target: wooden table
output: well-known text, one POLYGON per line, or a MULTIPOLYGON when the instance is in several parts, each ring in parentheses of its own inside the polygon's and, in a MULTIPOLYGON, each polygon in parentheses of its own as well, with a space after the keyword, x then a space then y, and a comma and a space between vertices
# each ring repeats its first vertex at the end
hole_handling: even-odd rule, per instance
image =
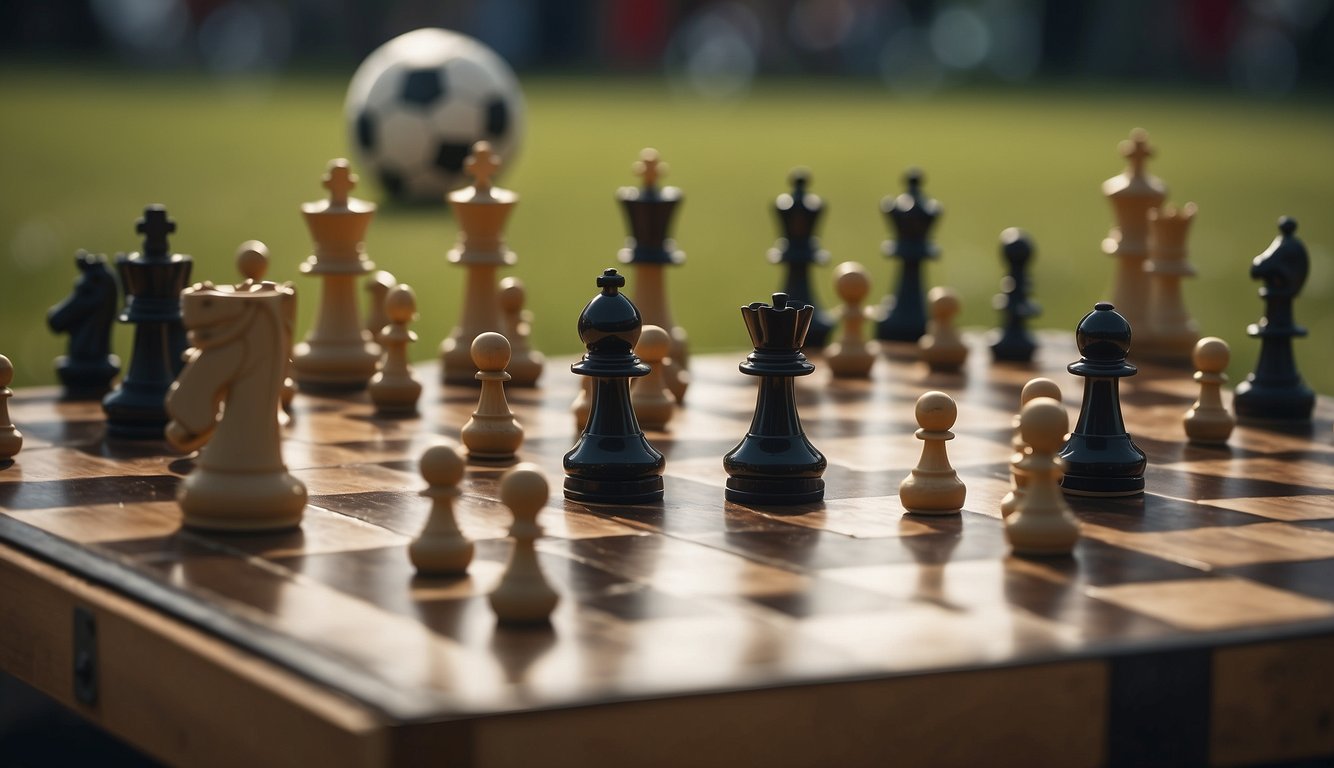
POLYGON ((695 357, 687 408, 650 440, 669 458, 663 505, 586 507, 560 497, 560 458, 574 441, 568 361, 550 363, 539 390, 511 390, 511 401, 528 433, 522 457, 544 467, 555 491, 540 520, 548 535, 538 545, 546 572, 563 597, 549 631, 497 629, 485 601, 507 557, 508 512, 496 501, 498 469, 470 468, 457 514, 478 552, 467 580, 415 579, 404 550, 428 510, 415 460, 427 446, 455 438, 474 405, 474 390, 437 387, 435 367, 420 369, 427 386, 418 420, 376 420, 365 398, 298 397, 284 455, 312 494, 300 532, 232 537, 181 530, 173 493, 192 463, 157 444, 107 444, 98 404, 58 402, 54 389, 21 390, 10 405, 26 447, 0 478, 0 667, 159 759, 193 765, 1099 765, 1242 765, 1334 755, 1334 404, 1322 397, 1313 431, 1301 434, 1240 427, 1226 449, 1185 445, 1179 418, 1194 395, 1188 375, 1149 368, 1122 384, 1126 420, 1151 461, 1143 499, 1071 499, 1085 533, 1072 559, 1025 559, 1008 556, 997 504, 1006 491, 1011 417, 1023 382, 1038 372, 1055 377, 1075 405, 1080 383, 1062 370, 1075 353, 1063 335, 1048 338, 1034 368, 993 366, 979 337, 965 376, 930 375, 915 362, 880 360, 870 382, 832 381, 824 370, 797 382, 803 421, 812 440, 830 459, 825 504, 780 511, 724 503, 721 457, 745 433, 753 409, 755 383, 735 371, 742 354, 695 357), (934 387, 954 394, 961 410, 949 454, 969 490, 963 515, 933 518, 903 514, 895 489, 919 456, 911 408, 918 393, 934 387))

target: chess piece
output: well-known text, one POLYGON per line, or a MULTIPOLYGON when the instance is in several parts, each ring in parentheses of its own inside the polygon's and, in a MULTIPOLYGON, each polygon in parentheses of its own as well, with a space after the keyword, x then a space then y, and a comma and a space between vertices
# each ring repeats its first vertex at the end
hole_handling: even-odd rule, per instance
POLYGON ((920 427, 914 435, 924 443, 919 463, 899 485, 899 494, 902 505, 908 512, 933 515, 958 513, 962 508, 966 493, 966 488, 950 464, 946 450, 946 441, 955 438, 951 429, 957 419, 957 406, 952 397, 941 391, 928 391, 918 398, 915 409, 915 418, 920 427))
POLYGON ((514 546, 500 583, 490 596, 489 602, 500 623, 506 625, 546 625, 560 597, 551 587, 542 573, 535 549, 535 541, 543 532, 536 518, 548 499, 548 484, 536 465, 524 463, 509 470, 501 477, 500 500, 512 511, 514 520, 510 533, 514 546))
POLYGON ((770 306, 757 301, 740 309, 755 349, 738 368, 743 374, 760 377, 756 407, 752 423, 746 437, 723 458, 723 466, 728 475, 725 494, 727 501, 751 505, 778 506, 820 502, 824 494, 823 474, 828 461, 810 442, 802 430, 795 400, 794 377, 808 375, 816 369, 801 352, 805 336, 814 316, 814 306, 791 301, 785 294, 775 293, 770 306))
POLYGON ((771 263, 785 265, 785 270, 782 291, 791 301, 804 305, 808 304, 815 308, 805 343, 806 349, 821 350, 827 345, 833 322, 820 311, 810 281, 810 267, 828 264, 829 252, 823 249, 815 232, 823 210, 823 202, 819 196, 807 191, 810 181, 809 170, 797 167, 788 175, 793 191, 779 195, 775 202, 775 209, 783 235, 766 254, 771 263))
POLYGON ((1064 407, 1057 401, 1039 396, 1025 405, 1020 414, 1021 437, 1030 450, 1015 464, 1015 471, 1025 479, 1025 491, 1014 513, 1005 519, 1005 535, 1015 555, 1039 556, 1060 556, 1070 554, 1079 536, 1079 526, 1057 486, 1060 471, 1055 452, 1060 447, 1069 423, 1064 407))
POLYGON ((968 355, 968 350, 955 324, 955 319, 962 308, 957 294, 952 288, 938 286, 931 289, 928 295, 931 317, 926 334, 918 340, 919 357, 933 372, 956 373, 960 371, 968 355))
POLYGON ((52 332, 69 334, 67 354, 56 359, 57 374, 62 385, 62 400, 99 400, 110 390, 112 380, 120 371, 120 359, 110 352, 112 325, 116 316, 118 288, 104 256, 91 254, 81 250, 76 253, 75 262, 79 274, 71 294, 48 311, 47 322, 52 332))
POLYGON ((384 355, 379 367, 368 385, 368 392, 378 414, 384 416, 410 416, 416 413, 422 385, 410 366, 407 350, 409 345, 417 340, 418 335, 407 327, 417 319, 415 294, 409 285, 400 284, 389 291, 385 297, 383 313, 387 321, 377 335, 384 355))
POLYGON ((166 439, 179 451, 201 450, 194 470, 182 480, 177 497, 187 527, 225 531, 260 531, 294 527, 300 523, 306 500, 306 487, 287 472, 282 459, 278 415, 281 385, 287 359, 286 302, 296 301, 290 287, 268 284, 245 290, 203 283, 185 290, 181 297, 183 316, 195 353, 167 396, 166 407, 171 419, 165 430, 166 439))
POLYGON ((477 381, 471 355, 471 343, 478 335, 488 332, 500 332, 503 328, 497 291, 496 272, 501 266, 513 266, 517 261, 517 255, 505 245, 502 229, 519 198, 514 192, 492 185, 492 178, 500 168, 501 158, 492 152, 489 142, 479 141, 473 145, 472 152, 465 164, 465 169, 473 180, 473 185, 449 194, 447 199, 460 227, 459 242, 447 255, 448 262, 467 268, 460 322, 440 345, 442 383, 472 385, 477 381))
POLYGON ((427 521, 421 532, 408 546, 409 559, 419 574, 431 576, 464 576, 474 554, 474 545, 461 532, 455 519, 454 506, 460 495, 459 485, 464 475, 465 463, 456 450, 448 446, 433 446, 425 451, 420 459, 419 470, 428 487, 420 493, 431 500, 431 507, 427 521))
POLYGON ((1035 249, 1029 236, 1022 230, 1011 227, 1001 233, 1001 254, 1007 266, 1007 274, 1003 279, 1001 285, 1002 292, 994 297, 993 306, 1002 313, 1002 326, 996 334, 996 339, 990 347, 994 361, 1021 362, 1030 362, 1038 346, 1036 340, 1027 328, 1028 321, 1040 315, 1040 306, 1029 297, 1029 268, 1035 249))
POLYGON ((378 342, 380 331, 391 322, 386 313, 386 300, 390 291, 400 284, 393 274, 385 270, 375 270, 364 282, 364 290, 367 295, 366 318, 364 327, 369 333, 372 339, 378 342))
POLYGON ((507 371, 512 375, 511 386, 534 387, 542 372, 545 360, 541 352, 532 349, 530 342, 532 312, 525 309, 526 293, 523 283, 519 278, 511 276, 501 280, 499 284, 498 299, 503 316, 505 330, 503 335, 511 342, 511 359, 507 371))
POLYGON ((572 403, 571 411, 575 419, 576 431, 582 431, 587 424, 591 408, 594 378, 590 377, 582 377, 575 399, 572 403))
POLYGON ((650 369, 648 374, 631 383, 631 403, 640 425, 646 429, 663 431, 674 412, 675 403, 667 386, 666 371, 668 367, 671 338, 667 331, 659 326, 645 324, 635 348, 635 353, 650 369))
POLYGON ((1248 335, 1260 338, 1260 354, 1255 369, 1236 389, 1233 402, 1238 419, 1244 422, 1305 422, 1311 419, 1315 401, 1314 393, 1301 377, 1293 354, 1292 339, 1306 336, 1307 330, 1294 322, 1293 303, 1305 283, 1309 270, 1309 256, 1303 243, 1295 235, 1297 221, 1285 216, 1279 220, 1280 233, 1265 251, 1253 260, 1250 273, 1252 279, 1262 280, 1264 284, 1259 293, 1265 304, 1265 313, 1258 323, 1247 326, 1248 335))
MULTIPOLYGON (((1011 457, 1011 490, 1001 499, 1000 508, 1003 518, 1008 518, 1015 510, 1025 490, 1027 477, 1015 471, 1015 467, 1023 458, 1027 446, 1023 441, 1020 429, 1020 415, 1016 412, 1012 421, 1013 433, 1011 443, 1013 453, 1011 457)), ((1028 381, 1021 390, 1020 401, 1020 410, 1029 402, 1039 397, 1045 397, 1060 403, 1063 397, 1057 383, 1045 377, 1036 377, 1028 381)))
POLYGON ((104 398, 102 403, 107 419, 107 434, 110 438, 160 440, 169 419, 165 407, 166 393, 184 365, 184 354, 187 347, 185 330, 181 322, 180 294, 188 281, 193 263, 189 256, 171 253, 168 237, 177 228, 162 205, 149 205, 136 225, 136 231, 144 236, 142 251, 117 257, 117 268, 126 299, 125 308, 118 320, 136 325, 129 369, 118 387, 104 398))
POLYGON ((1135 128, 1128 139, 1119 143, 1119 150, 1129 163, 1124 172, 1102 183, 1102 191, 1111 203, 1117 223, 1102 242, 1103 252, 1118 259, 1112 301, 1132 327, 1143 327, 1147 320, 1147 302, 1150 290, 1145 264, 1149 249, 1149 211, 1161 206, 1167 195, 1167 187, 1162 181, 1145 170, 1145 161, 1154 154, 1148 143, 1148 135, 1143 129, 1135 128))
POLYGON ((370 334, 362 328, 357 305, 356 282, 359 276, 373 271, 375 266, 365 253, 364 236, 376 212, 375 204, 349 196, 357 181, 346 160, 340 158, 330 162, 322 184, 329 191, 328 199, 302 204, 301 211, 315 244, 314 253, 300 265, 301 273, 321 278, 322 286, 315 326, 293 352, 297 386, 305 392, 345 392, 365 389, 376 370, 381 350, 370 334))
POLYGON ((22 433, 18 430, 12 422, 9 411, 9 400, 14 394, 9 387, 13 380, 14 370, 12 363, 7 356, 0 355, 0 461, 7 462, 13 459, 21 450, 23 439, 22 433))
POLYGON ((667 331, 671 341, 666 360, 665 378, 676 402, 682 402, 689 382, 687 350, 688 344, 685 329, 674 323, 666 293, 665 267, 683 265, 686 254, 677 248, 669 233, 673 216, 682 199, 681 189, 673 186, 659 187, 657 182, 667 171, 667 165, 661 162, 657 151, 646 147, 633 167, 633 172, 641 178, 642 187, 622 186, 616 195, 623 208, 631 234, 617 256, 621 263, 635 265, 635 293, 633 299, 646 325, 656 325, 667 331))
POLYGON ((493 332, 479 334, 472 342, 471 355, 477 370, 475 377, 482 384, 477 408, 461 431, 461 438, 468 451, 469 460, 492 463, 513 462, 525 434, 508 406, 504 390, 504 383, 512 378, 505 370, 511 355, 510 345, 503 335, 493 332))
POLYGON ((571 369, 576 375, 594 378, 588 420, 577 442, 564 457, 564 495, 568 500, 585 503, 626 505, 662 501, 664 457, 647 442, 630 402, 629 379, 648 375, 648 368, 632 352, 641 332, 642 318, 636 306, 618 290, 625 285, 625 278, 614 269, 606 269, 596 282, 601 291, 583 308, 578 323, 579 334, 588 351, 571 369))
MULTIPOLYGON (((247 240, 238 247, 235 263, 237 271, 242 276, 242 282, 237 284, 237 290, 249 290, 254 286, 275 285, 271 282, 266 284, 264 279, 269 269, 270 257, 267 245, 260 240, 247 240)), ((291 340, 295 333, 296 313, 296 301, 283 302, 290 311, 287 321, 286 335, 289 352, 282 383, 280 421, 285 427, 290 421, 291 405, 296 392, 295 371, 290 354, 291 340)), ((288 283, 283 284, 295 291, 294 286, 288 283)))
POLYGON ((1109 303, 1101 302, 1077 326, 1076 341, 1082 358, 1066 367, 1070 373, 1085 379, 1082 406, 1075 428, 1060 455, 1065 467, 1065 474, 1059 483, 1067 494, 1087 496, 1125 496, 1142 494, 1145 488, 1144 475, 1146 456, 1135 444, 1125 428, 1119 400, 1119 379, 1137 374, 1136 367, 1125 362, 1131 341, 1131 326, 1109 303))
POLYGON ((878 352, 875 344, 865 340, 864 325, 867 318, 867 309, 862 305, 871 288, 871 282, 866 270, 861 264, 849 261, 839 264, 835 269, 835 291, 842 304, 840 315, 842 331, 840 338, 826 349, 825 358, 833 376, 841 378, 868 378, 878 352))
POLYGON ((1200 386, 1199 395, 1193 406, 1184 414, 1183 425, 1189 442, 1204 445, 1225 445, 1234 427, 1236 421, 1222 403, 1221 387, 1228 380, 1225 371, 1230 361, 1230 349, 1225 341, 1216 337, 1207 337, 1200 340, 1193 350, 1192 361, 1197 370, 1193 378, 1200 386))
POLYGON ((1168 206, 1149 210, 1149 255, 1143 266, 1149 277, 1149 293, 1147 305, 1146 332, 1138 333, 1136 339, 1137 354, 1166 364, 1185 366, 1199 337, 1198 328, 1186 309, 1181 289, 1181 279, 1195 275, 1195 270, 1187 261, 1186 238, 1197 209, 1195 203, 1187 203, 1179 209, 1168 206))
POLYGON ((923 292, 923 262, 938 257, 939 249, 929 239, 931 230, 942 213, 942 208, 936 200, 925 197, 921 189, 923 174, 914 167, 905 174, 906 192, 895 197, 885 197, 881 204, 881 210, 888 217, 896 237, 884 243, 883 250, 886 255, 902 262, 897 288, 893 297, 886 297, 884 318, 877 324, 876 337, 882 341, 917 342, 926 331, 926 311, 923 292))

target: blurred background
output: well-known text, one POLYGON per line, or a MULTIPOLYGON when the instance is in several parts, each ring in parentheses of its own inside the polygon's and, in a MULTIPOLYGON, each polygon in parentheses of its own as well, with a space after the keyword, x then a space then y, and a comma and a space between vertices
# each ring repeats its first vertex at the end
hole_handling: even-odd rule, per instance
MULTIPOLYGON (((891 291, 896 268, 879 250, 889 231, 878 209, 881 197, 901 191, 903 169, 918 164, 946 212, 935 231, 943 256, 927 268, 927 284, 952 284, 964 298, 964 325, 995 326, 991 300, 1003 275, 997 240, 1003 227, 1023 226, 1035 239, 1034 294, 1046 309, 1037 326, 1067 330, 1110 289, 1113 264, 1099 249, 1113 218, 1099 184, 1125 167, 1116 147, 1134 126, 1146 128, 1157 153, 1149 168, 1170 186, 1170 202, 1200 204, 1190 244, 1199 277, 1186 282, 1187 302, 1203 331, 1232 341, 1234 381, 1252 367, 1256 348, 1244 331, 1262 312, 1247 265, 1272 240, 1279 215, 1293 215, 1312 256, 1312 274, 1296 314, 1313 332, 1296 347, 1304 374, 1322 392, 1334 395, 1334 372, 1322 354, 1334 332, 1334 3, 1318 0, 939 0, 788 0, 741 2, 606 0, 451 2, 347 0, 0 0, 0 265, 0 318, 21 385, 55 381, 50 361, 65 345, 43 326, 44 310, 69 292, 75 248, 109 254, 138 249, 133 224, 147 202, 164 202, 180 226, 172 246, 196 259, 195 279, 233 280, 235 246, 250 237, 267 241, 275 257, 270 278, 296 281, 302 293, 300 334, 313 316, 318 287, 295 267, 311 251, 296 206, 322 196, 320 177, 328 159, 349 152, 342 104, 348 80, 364 55, 397 34, 425 25, 456 29, 489 44, 517 70, 528 104, 526 145, 502 182, 521 196, 507 235, 529 289, 536 346, 550 354, 576 353, 575 318, 626 235, 613 195, 642 146, 657 146, 685 197, 675 234, 689 261, 668 278, 675 312, 697 351, 742 350, 747 340, 735 307, 768 296, 781 277, 763 256, 779 233, 772 207, 793 166, 806 165, 827 205, 821 239, 834 258, 814 276, 824 308, 832 308, 831 264, 856 259, 872 270, 875 300, 891 291)), ((462 274, 442 258, 458 234, 446 208, 384 205, 367 239, 370 256, 418 291, 421 316, 413 358, 428 359, 458 318, 462 274)), ((383 199, 369 177, 355 194, 383 199)), ((128 354, 128 329, 119 329, 115 349, 128 354)))

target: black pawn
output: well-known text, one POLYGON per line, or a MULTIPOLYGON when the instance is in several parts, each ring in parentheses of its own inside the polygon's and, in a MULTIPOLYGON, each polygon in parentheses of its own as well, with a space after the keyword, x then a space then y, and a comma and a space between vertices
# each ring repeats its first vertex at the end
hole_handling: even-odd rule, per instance
POLYGON ((1068 366, 1069 373, 1085 378, 1082 406, 1077 423, 1060 455, 1066 467, 1061 486, 1067 494, 1086 496, 1129 496, 1144 493, 1146 456, 1135 444, 1126 430, 1119 401, 1118 379, 1137 374, 1136 367, 1126 362, 1132 336, 1130 324, 1110 303, 1101 302, 1077 325, 1076 340, 1082 359, 1068 366))
POLYGON ((1028 320, 1041 314, 1040 306, 1029 298, 1029 272, 1028 267, 1034 252, 1032 241, 1024 231, 1016 228, 1007 228, 1001 234, 1001 254, 1008 268, 1007 274, 1001 281, 1001 293, 994 297, 993 304, 1002 314, 1002 323, 997 340, 990 346, 994 361, 1030 362, 1038 345, 1028 328, 1028 320))
POLYGON ((777 293, 772 296, 773 305, 755 302, 740 309, 755 349, 738 367, 743 374, 760 377, 758 396, 752 424, 745 438, 723 458, 723 466, 728 475, 725 496, 728 501, 757 506, 788 505, 818 502, 823 500, 826 459, 810 442, 803 432, 795 402, 795 377, 811 374, 815 368, 800 351, 814 314, 813 305, 790 300, 786 294, 777 293))
POLYGON ((1297 221, 1283 216, 1279 221, 1280 232, 1267 249, 1253 260, 1250 272, 1251 278, 1264 281, 1259 293, 1265 303, 1265 313, 1259 322, 1248 326, 1248 335, 1260 338, 1260 352, 1255 370, 1236 387, 1234 401, 1237 418, 1250 421, 1310 421, 1314 409, 1315 393, 1304 382, 1297 368, 1292 345, 1292 338, 1307 336, 1307 329, 1294 323, 1293 302, 1302 289, 1309 273, 1309 257, 1305 246, 1295 235, 1297 221))
POLYGON ((814 313, 804 346, 810 349, 824 349, 835 323, 819 310, 810 281, 810 269, 811 265, 824 266, 829 260, 829 253, 819 247, 819 239, 815 235, 816 226, 823 211, 823 203, 820 197, 807 191, 810 180, 809 172, 804 168, 793 169, 789 177, 793 192, 779 195, 775 202, 775 209, 783 235, 766 254, 771 263, 784 265, 785 271, 782 290, 792 301, 812 306, 814 313))
POLYGON ((129 369, 120 386, 103 400, 110 437, 130 439, 161 439, 168 419, 164 404, 167 392, 184 365, 183 356, 187 346, 186 334, 181 322, 180 294, 188 282, 192 266, 190 257, 170 252, 167 236, 175 231, 176 225, 161 205, 149 205, 135 227, 144 237, 142 251, 117 258, 117 268, 126 297, 125 309, 119 317, 119 321, 136 324, 129 369))
POLYGON ((47 321, 52 332, 69 334, 67 354, 56 359, 57 373, 63 388, 63 400, 99 400, 110 390, 112 381, 120 369, 120 359, 110 352, 112 325, 116 316, 119 294, 117 284, 104 256, 80 250, 74 260, 79 273, 71 294, 48 311, 47 321))
POLYGON ((938 256, 938 248, 928 240, 932 228, 943 211, 937 200, 925 198, 921 190, 923 176, 920 170, 913 168, 906 173, 907 192, 894 197, 886 197, 881 204, 882 211, 889 219, 896 239, 884 242, 883 249, 887 256, 902 261, 897 288, 892 299, 887 299, 888 313, 877 325, 876 338, 885 341, 916 342, 925 334, 927 319, 923 286, 922 262, 938 256))
POLYGON ((587 423, 575 446, 564 456, 564 496, 571 501, 601 504, 639 504, 663 500, 664 457, 649 444, 638 422, 630 402, 629 379, 646 375, 651 370, 632 353, 642 328, 642 318, 633 303, 618 290, 625 286, 625 278, 614 269, 606 269, 596 282, 601 291, 586 306, 578 319, 578 331, 588 353, 570 368, 575 374, 593 377, 592 403, 587 423))

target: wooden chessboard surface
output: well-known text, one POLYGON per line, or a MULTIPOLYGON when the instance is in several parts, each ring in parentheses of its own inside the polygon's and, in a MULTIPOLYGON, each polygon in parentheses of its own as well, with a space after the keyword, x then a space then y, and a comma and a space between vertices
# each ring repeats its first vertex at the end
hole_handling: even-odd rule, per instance
POLYGON ((415 578, 404 548, 426 520, 416 459, 430 445, 454 440, 475 404, 475 389, 439 386, 434 365, 419 367, 426 389, 418 419, 377 419, 365 395, 334 398, 299 395, 283 447, 288 467, 310 490, 304 525, 297 532, 237 536, 183 530, 172 494, 192 463, 161 444, 109 444, 97 403, 61 403, 54 389, 19 390, 10 405, 26 447, 0 478, 0 542, 286 671, 369 713, 373 729, 407 736, 376 752, 406 764, 432 761, 403 745, 430 742, 453 750, 443 764, 498 764, 539 754, 548 764, 613 754, 628 764, 674 764, 697 748, 793 765, 816 753, 836 764, 875 763, 890 754, 923 756, 924 763, 963 764, 1003 746, 1030 765, 1141 764, 1147 754, 1175 764, 1247 764, 1334 754, 1334 460, 1334 403, 1323 397, 1310 433, 1239 427, 1226 449, 1187 446, 1179 418, 1195 395, 1189 373, 1148 367, 1121 385, 1126 424, 1150 460, 1143 499, 1070 499, 1084 532, 1073 558, 1027 559, 1008 555, 997 504, 1006 491, 1011 420, 1022 384, 1035 374, 1054 377, 1076 415, 1081 385, 1063 366, 1076 357, 1068 337, 1048 335, 1034 367, 992 365, 978 335, 965 376, 931 374, 914 361, 878 360, 872 381, 834 381, 822 367, 797 383, 800 413, 810 439, 829 459, 824 504, 788 509, 752 509, 724 502, 721 457, 747 431, 756 383, 735 369, 745 353, 695 356, 687 407, 650 440, 667 458, 665 502, 645 507, 585 506, 561 498, 561 460, 576 438, 569 406, 578 384, 566 361, 549 361, 539 389, 510 389, 510 402, 527 433, 521 458, 541 465, 553 487, 538 548, 545 571, 562 596, 549 631, 498 628, 485 599, 504 567, 509 516, 497 499, 499 469, 471 466, 456 508, 461 527, 478 545, 467 579, 415 578), (912 403, 927 388, 949 391, 960 405, 949 456, 969 489, 964 513, 946 518, 904 514, 895 489, 919 457, 912 403), (953 736, 966 716, 969 740, 953 736))

